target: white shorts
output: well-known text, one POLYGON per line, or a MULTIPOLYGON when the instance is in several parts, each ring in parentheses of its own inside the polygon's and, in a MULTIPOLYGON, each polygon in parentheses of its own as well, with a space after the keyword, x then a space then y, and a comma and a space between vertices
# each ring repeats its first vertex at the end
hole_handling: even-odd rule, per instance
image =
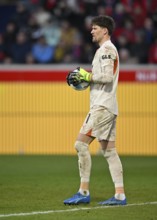
POLYGON ((87 115, 83 124, 83 125, 80 130, 80 133, 89 136, 94 137, 98 139, 98 141, 105 140, 111 141, 115 141, 116 135, 116 117, 118 117, 107 110, 107 109, 103 107, 98 106, 93 108, 92 108, 87 115))

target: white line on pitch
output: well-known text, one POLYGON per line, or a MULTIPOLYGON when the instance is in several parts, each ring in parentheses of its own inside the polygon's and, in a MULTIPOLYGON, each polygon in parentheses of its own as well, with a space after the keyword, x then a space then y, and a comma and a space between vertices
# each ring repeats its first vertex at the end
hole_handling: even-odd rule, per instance
MULTIPOLYGON (((69 212, 82 211, 87 210, 100 209, 104 208, 102 209, 112 208, 125 207, 138 206, 153 205, 157 205, 157 201, 155 201, 153 202, 137 203, 125 205, 126 206, 104 206, 88 207, 82 207, 81 209, 81 207, 69 209, 61 210, 54 210, 42 211, 38 211, 23 213, 18 213, 4 214, 0 214, 0 218, 11 217, 26 216, 37 215, 41 215, 55 213, 62 213, 69 212)), ((70 205, 69 207, 71 207, 70 205)))

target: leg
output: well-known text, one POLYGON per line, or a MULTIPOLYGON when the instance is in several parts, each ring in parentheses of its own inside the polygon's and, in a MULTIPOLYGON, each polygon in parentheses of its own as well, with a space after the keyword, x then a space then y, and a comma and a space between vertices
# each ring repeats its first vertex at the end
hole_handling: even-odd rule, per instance
MULTIPOLYGON (((113 203, 115 202, 114 206, 115 205, 121 205, 120 203, 122 203, 122 205, 127 204, 126 203, 126 199, 125 196, 123 180, 123 171, 121 162, 116 150, 115 145, 115 141, 108 141, 102 140, 104 141, 100 141, 100 142, 104 157, 105 157, 108 163, 111 176, 115 186, 115 194, 114 198, 117 199, 114 201, 112 197, 112 202, 107 200, 109 202, 111 202, 113 206, 113 203), (121 200, 120 201, 115 201, 117 200, 121 200), (124 202, 121 202, 122 200, 124 202)), ((106 201, 105 201, 100 204, 106 205, 106 202, 106 201)), ((109 204, 107 204, 107 205, 111 205, 109 204)))
POLYGON ((88 203, 90 202, 89 185, 90 176, 91 168, 91 156, 89 152, 88 145, 95 139, 93 138, 83 134, 79 134, 77 139, 75 143, 75 148, 78 154, 78 159, 80 178, 80 187, 78 193, 77 193, 70 198, 65 200, 64 199, 64 204, 68 204, 69 205, 73 204, 88 203))
POLYGON ((91 156, 89 151, 88 146, 94 139, 93 137, 88 136, 84 134, 79 133, 79 134, 75 143, 75 147, 77 151, 78 155, 78 159, 80 178, 81 178, 80 183, 80 189, 81 193, 86 192, 84 193, 89 192, 89 183, 90 179, 91 165, 91 156))

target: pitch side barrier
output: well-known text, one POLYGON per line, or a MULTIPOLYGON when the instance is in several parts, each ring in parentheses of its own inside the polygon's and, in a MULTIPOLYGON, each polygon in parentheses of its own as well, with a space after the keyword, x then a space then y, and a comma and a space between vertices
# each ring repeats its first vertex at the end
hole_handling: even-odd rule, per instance
MULTIPOLYGON (((87 70, 91 71, 91 66, 87 65, 56 65, 53 64, 49 65, 0 65, 0 132, 1 136, 0 141, 0 154, 72 154, 76 155, 73 145, 83 121, 89 109, 89 89, 82 91, 76 91, 67 85, 66 78, 68 72, 73 70, 79 66, 87 70)), ((157 134, 156 136, 157 127, 157 65, 120 65, 120 71, 119 84, 117 94, 119 109, 119 116, 117 122, 117 134, 116 145, 119 153, 123 155, 157 155, 157 134)), ((90 147, 91 154, 99 154, 100 152, 98 143, 95 140, 90 147)))
MULTIPOLYGON (((41 81, 64 81, 66 80, 66 76, 68 72, 74 70, 78 65, 56 65, 53 64, 49 65, 0 65, 0 82, 9 81, 41 81)), ((157 65, 121 65, 120 68, 120 73, 119 82, 157 82, 157 65)), ((83 68, 90 71, 91 70, 91 66, 87 65, 80 65, 83 68)))

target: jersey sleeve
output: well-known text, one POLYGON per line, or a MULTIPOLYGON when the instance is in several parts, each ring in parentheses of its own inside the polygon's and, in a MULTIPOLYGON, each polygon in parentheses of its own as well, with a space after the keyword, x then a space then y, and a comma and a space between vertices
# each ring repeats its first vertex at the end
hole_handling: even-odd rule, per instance
POLYGON ((103 48, 100 52, 100 60, 102 68, 103 66, 107 66, 109 65, 113 66, 116 59, 116 52, 113 48, 107 47, 103 48))

